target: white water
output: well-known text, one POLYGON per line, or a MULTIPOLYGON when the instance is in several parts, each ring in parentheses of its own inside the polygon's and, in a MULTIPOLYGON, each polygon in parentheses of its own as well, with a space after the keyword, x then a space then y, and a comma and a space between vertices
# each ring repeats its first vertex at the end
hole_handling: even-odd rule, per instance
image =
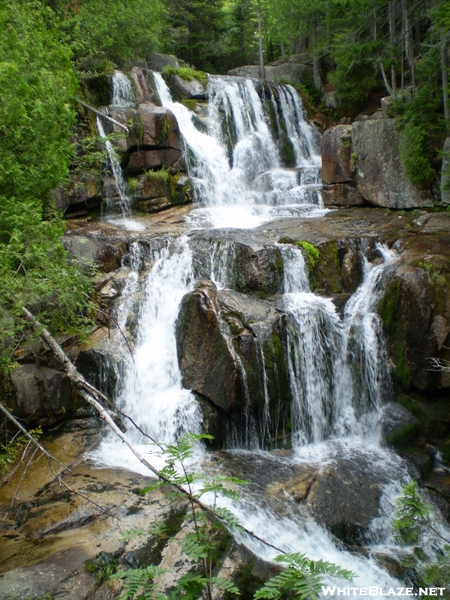
POLYGON ((132 83, 128 77, 123 73, 116 70, 113 75, 112 79, 113 85, 113 92, 112 105, 124 108, 131 108, 136 106, 136 98, 132 83))
POLYGON ((194 184, 195 200, 202 206, 192 213, 190 218, 194 226, 251 228, 276 218, 291 216, 316 216, 324 214, 320 191, 320 137, 304 117, 300 99, 293 88, 284 88, 281 106, 282 119, 287 123, 293 123, 290 133, 293 141, 299 135, 303 135, 305 143, 293 145, 297 168, 293 170, 283 169, 275 138, 270 129, 270 121, 267 108, 263 103, 252 80, 223 77, 209 77, 208 128, 207 133, 197 129, 193 113, 180 103, 174 102, 161 74, 154 72, 154 78, 162 105, 170 109, 176 118, 187 149, 185 153, 189 174, 194 184), (308 183, 303 181, 305 171, 309 171, 308 183))
POLYGON ((121 214, 117 215, 113 201, 107 199, 107 205, 108 213, 106 217, 107 221, 114 225, 118 226, 131 231, 140 231, 145 230, 145 226, 130 218, 132 214, 131 207, 131 200, 128 194, 127 185, 124 179, 122 169, 115 150, 111 142, 108 140, 100 117, 97 116, 96 122, 99 135, 102 139, 105 139, 105 146, 111 167, 115 182, 115 186, 119 197, 119 209, 121 214))
POLYGON ((375 310, 382 289, 383 277, 387 266, 395 261, 396 255, 385 247, 380 246, 379 250, 384 259, 382 264, 374 266, 364 259, 365 268, 363 282, 347 303, 343 319, 340 318, 332 301, 310 292, 304 258, 299 248, 282 248, 285 268, 285 289, 284 302, 295 323, 295 329, 288 328, 288 357, 293 404, 291 412, 292 429, 295 433, 295 446, 321 441, 331 436, 371 436, 376 438, 379 434, 377 422, 382 401, 387 402, 390 398, 389 375, 387 369, 387 357, 384 350, 381 321, 375 310), (359 368, 355 369, 356 360, 359 368))
MULTIPOLYGON (((394 499, 409 478, 401 459, 379 446, 377 421, 381 404, 391 397, 380 320, 374 312, 390 265, 396 256, 380 246, 383 263, 371 264, 365 259, 363 283, 349 300, 341 318, 332 301, 311 293, 303 253, 295 247, 285 246, 282 250, 285 269, 283 304, 290 314, 289 354, 294 452, 288 457, 259 452, 236 451, 236 455, 263 462, 270 458, 291 467, 301 464, 316 464, 320 469, 342 458, 350 461, 365 457, 369 466, 392 480, 383 490, 379 516, 371 525, 369 553, 379 550, 395 555, 398 551, 393 539, 391 523, 394 499)), ((208 133, 202 133, 195 126, 192 113, 183 105, 173 102, 160 74, 154 74, 161 101, 174 112, 185 142, 190 174, 195 184, 196 200, 205 206, 194 212, 193 224, 249 228, 279 216, 320 216, 320 173, 316 134, 303 117, 299 99, 289 87, 277 86, 281 109, 276 115, 276 126, 280 131, 283 122, 293 147, 297 169, 284 169, 267 120, 267 112, 252 81, 210 78, 209 124, 208 133)), ((175 325, 181 299, 194 285, 191 248, 184 238, 154 253, 155 263, 147 277, 139 317, 139 330, 135 353, 136 366, 129 360, 120 401, 126 412, 159 442, 172 443, 183 431, 200 431, 201 416, 195 400, 188 390, 183 389, 176 354, 175 325)), ((314 559, 329 560, 356 572, 359 576, 353 585, 388 587, 402 585, 377 565, 372 556, 356 555, 343 550, 329 533, 282 493, 272 505, 262 489, 249 487, 238 502, 223 501, 249 529, 284 550, 304 552, 314 559)), ((122 444, 109 436, 93 456, 100 463, 144 472, 142 466, 122 444)), ((221 288, 229 286, 233 242, 212 245, 210 276, 221 288)), ((272 559, 274 552, 245 535, 235 534, 261 558, 272 559)), ((268 439, 268 406, 266 402, 262 430, 257 434, 248 427, 244 437, 268 439)), ((125 325, 130 298, 127 291, 118 310, 120 322, 125 325)), ((153 454, 151 461, 158 467, 162 459, 153 454)), ((135 290, 138 283, 137 274, 128 290, 135 290)), ((133 441, 139 445, 145 442, 136 433, 133 441)), ((152 446, 141 446, 151 454, 152 446)), ((200 452, 196 459, 208 458, 200 452)))
MULTIPOLYGON (((147 434, 160 443, 166 444, 174 442, 183 432, 200 432, 201 416, 199 408, 191 393, 183 388, 178 363, 175 338, 175 325, 181 300, 186 293, 192 289, 193 282, 192 267, 192 256, 186 239, 184 238, 156 253, 156 261, 146 281, 139 319, 140 325, 136 349, 134 353, 135 363, 130 359, 118 402, 136 422, 144 428, 147 434)), ((93 456, 109 466, 121 465, 131 469, 147 473, 132 454, 121 442, 111 435, 93 456)), ((140 444, 146 441, 139 433, 130 431, 133 441, 140 444)))

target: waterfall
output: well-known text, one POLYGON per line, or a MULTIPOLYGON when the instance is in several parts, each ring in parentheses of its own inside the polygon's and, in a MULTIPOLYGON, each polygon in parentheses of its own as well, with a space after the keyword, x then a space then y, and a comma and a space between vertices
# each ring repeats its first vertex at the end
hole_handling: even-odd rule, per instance
POLYGON ((124 108, 132 108, 136 106, 136 98, 133 86, 129 78, 123 73, 116 70, 113 75, 112 79, 113 87, 113 92, 112 105, 124 108))
POLYGON ((202 206, 190 216, 194 224, 205 225, 211 224, 216 227, 254 227, 275 218, 300 215, 315 216, 324 213, 321 196, 320 153, 320 135, 306 120, 298 93, 291 87, 276 86, 279 103, 264 98, 264 90, 257 91, 257 83, 248 79, 208 76, 208 105, 207 132, 201 131, 196 127, 195 114, 179 103, 173 101, 169 90, 161 74, 153 73, 161 103, 175 114, 185 145, 184 154, 190 176, 194 184, 195 200, 202 206), (295 155, 295 166, 290 169, 283 168, 283 159, 277 144, 277 131, 271 125, 271 106, 279 126, 289 124, 288 137, 285 142, 295 155))
POLYGON ((285 270, 285 306, 292 318, 293 326, 288 328, 287 348, 291 390, 293 400, 291 414, 293 444, 298 445, 321 441, 330 436, 365 435, 376 436, 378 432, 377 425, 381 404, 391 399, 390 380, 380 318, 375 311, 382 290, 383 278, 387 268, 397 256, 384 246, 378 246, 384 262, 376 266, 372 265, 364 257, 364 269, 363 282, 347 303, 343 319, 340 318, 332 301, 310 292, 304 259, 301 250, 294 248, 282 248, 285 270))
MULTIPOLYGON (((135 421, 143 426, 148 434, 160 443, 172 443, 184 432, 200 432, 201 415, 198 405, 191 393, 182 387, 181 376, 178 365, 175 335, 175 326, 182 297, 193 288, 192 255, 186 237, 166 246, 152 255, 155 264, 146 278, 143 292, 144 296, 140 307, 138 337, 133 361, 130 357, 118 402, 135 421)), ((125 452, 121 442, 111 436, 93 456, 108 464, 115 465, 120 464, 139 471, 139 466, 131 453, 125 452)), ((135 443, 141 443, 145 441, 139 433, 130 433, 135 443)))
MULTIPOLYGON (((370 554, 381 547, 396 556, 392 534, 393 498, 409 477, 404 461, 380 445, 378 423, 381 405, 391 399, 392 392, 380 318, 375 311, 396 255, 380 244, 381 261, 370 262, 362 256, 363 280, 340 314, 331 300, 312 292, 303 250, 292 245, 279 244, 284 266, 283 297, 265 299, 283 312, 287 330, 285 344, 291 396, 290 419, 293 449, 291 453, 254 451, 255 446, 269 447, 275 412, 270 410, 268 358, 261 343, 256 344, 264 397, 259 422, 249 411, 251 392, 243 361, 235 351, 234 357, 241 371, 245 400, 240 420, 242 429, 226 431, 229 450, 212 466, 201 452, 202 469, 227 472, 226 458, 234 457, 251 465, 259 463, 268 481, 273 464, 291 474, 301 464, 316 468, 317 473, 342 459, 351 462, 362 456, 371 470, 392 480, 380 490, 379 514, 371 523, 366 546, 368 555, 350 552, 281 488, 274 501, 268 497, 269 486, 249 486, 238 503, 222 498, 220 504, 231 509, 246 527, 286 551, 305 551, 311 558, 329 560, 357 572, 360 578, 356 585, 394 587, 401 584, 377 564, 370 554)), ((194 185, 197 205, 190 217, 192 226, 250 228, 275 219, 295 216, 318 217, 324 214, 321 198, 320 134, 307 122, 299 96, 292 87, 227 77, 208 77, 208 116, 198 129, 199 116, 180 103, 174 102, 161 74, 153 73, 161 103, 175 114, 183 139, 184 157, 194 185)), ((143 256, 143 245, 133 244, 127 261, 131 268, 122 301, 114 313, 124 329, 134 298, 139 298, 134 353, 136 363, 129 357, 119 393, 119 403, 132 418, 159 442, 172 443, 185 431, 200 432, 202 416, 195 395, 183 388, 177 357, 175 326, 182 297, 193 289, 196 280, 208 276, 220 289, 233 287, 236 281, 234 232, 203 238, 199 256, 188 238, 151 238, 149 256, 143 256), (142 272, 143 257, 153 265, 147 273, 142 272)), ((104 465, 118 466, 144 472, 142 465, 111 435, 91 456, 104 465)), ((236 537, 262 558, 273 559, 274 552, 240 532, 236 537)), ((148 454, 154 451, 138 433, 129 433, 148 454)), ((132 102, 131 96, 124 87, 114 102, 132 102)), ((161 459, 154 454, 150 462, 158 467, 161 459)), ((114 176, 114 154, 107 144, 114 176)), ((121 189, 120 166, 118 162, 117 185, 121 189)))
POLYGON ((114 177, 115 185, 119 199, 119 206, 121 214, 118 219, 115 209, 114 203, 111 199, 107 198, 107 217, 108 221, 115 225, 122 227, 129 230, 144 230, 146 227, 138 223, 130 218, 132 214, 131 207, 131 200, 128 194, 127 185, 124 179, 122 169, 115 150, 111 142, 108 140, 100 117, 97 116, 96 120, 98 133, 100 137, 105 140, 105 146, 112 172, 114 177))

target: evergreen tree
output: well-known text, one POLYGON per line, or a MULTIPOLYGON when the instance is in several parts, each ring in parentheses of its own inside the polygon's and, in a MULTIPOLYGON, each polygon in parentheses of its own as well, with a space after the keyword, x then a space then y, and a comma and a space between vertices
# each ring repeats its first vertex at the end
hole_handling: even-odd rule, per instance
POLYGON ((32 304, 42 320, 50 324, 54 331, 76 329, 86 324, 85 310, 88 303, 90 290, 89 279, 75 268, 68 265, 65 251, 60 240, 64 230, 62 216, 53 211, 51 191, 67 175, 71 153, 69 133, 75 117, 70 103, 77 86, 68 52, 58 41, 53 12, 38 2, 11 0, 0 5, 0 87, 1 91, 0 114, 0 278, 2 282, 2 292, 0 302, 0 368, 4 369, 13 362, 13 349, 22 336, 21 307, 32 304))

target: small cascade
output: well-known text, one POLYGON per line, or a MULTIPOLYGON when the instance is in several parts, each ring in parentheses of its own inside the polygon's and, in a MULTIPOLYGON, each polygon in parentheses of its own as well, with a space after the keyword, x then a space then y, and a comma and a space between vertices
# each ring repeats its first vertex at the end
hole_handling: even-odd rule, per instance
POLYGON ((376 265, 370 264, 365 256, 363 260, 363 283, 348 301, 345 307, 344 318, 344 326, 346 345, 347 362, 352 365, 356 384, 356 392, 360 397, 359 412, 378 412, 382 403, 389 402, 392 397, 392 388, 391 379, 387 368, 388 360, 384 340, 381 318, 375 311, 383 293, 386 269, 396 260, 397 254, 379 243, 376 247, 383 259, 383 263, 376 265))
POLYGON ((105 146, 111 167, 119 200, 120 216, 117 215, 115 204, 112 200, 107 198, 106 202, 107 206, 107 220, 113 224, 129 230, 145 230, 144 226, 131 219, 132 214, 131 207, 131 200, 128 194, 127 185, 124 178, 121 166, 113 146, 107 137, 100 117, 97 116, 96 122, 99 135, 102 139, 105 139, 105 146))
POLYGON ((300 250, 295 248, 282 249, 285 268, 285 289, 284 304, 293 319, 288 331, 287 349, 292 397, 291 419, 294 446, 323 440, 331 436, 372 435, 382 402, 390 400, 390 383, 380 317, 374 312, 379 299, 386 269, 395 259, 395 253, 380 245, 379 250, 383 257, 383 263, 373 266, 364 258, 365 265, 363 282, 347 304, 343 320, 341 320, 332 301, 310 293, 304 259, 300 250))
MULTIPOLYGON (((115 182, 119 198, 119 205, 122 215, 124 218, 128 217, 131 211, 131 201, 128 195, 125 181, 123 175, 121 166, 116 153, 110 141, 108 140, 102 123, 100 117, 97 117, 97 127, 99 135, 102 139, 105 139, 105 145, 115 182)), ((108 207, 110 213, 113 212, 113 207, 110 203, 108 207)))
POLYGON ((257 83, 250 79, 210 76, 208 80, 208 124, 206 133, 197 129, 193 113, 184 106, 172 100, 170 92, 161 74, 153 73, 161 103, 175 114, 185 145, 184 155, 194 187, 195 199, 203 208, 196 211, 192 217, 194 224, 211 224, 216 227, 254 227, 273 218, 299 215, 314 216, 323 208, 320 190, 321 185, 320 164, 320 135, 306 120, 298 94, 292 87, 280 86, 275 87, 277 101, 272 91, 272 100, 265 98, 264 88, 257 90, 257 83), (288 152, 293 152, 295 165, 292 169, 285 169, 277 140, 278 131, 286 128, 289 123, 288 138, 284 141, 288 152), (272 125, 271 116, 274 112, 276 123, 272 125))
MULTIPOLYGON (((144 296, 140 309, 138 336, 134 357, 135 363, 129 358, 127 370, 118 402, 135 421, 143 426, 147 433, 158 442, 167 444, 172 443, 184 432, 200 432, 201 415, 198 405, 191 393, 182 387, 181 374, 179 370, 175 337, 175 326, 181 299, 193 287, 192 256, 186 237, 181 240, 154 252, 155 263, 145 281, 144 296)), ((139 470, 137 462, 131 453, 124 455, 124 449, 121 442, 112 437, 99 449, 98 455, 102 461, 108 464, 120 464, 139 470)), ((139 433, 130 431, 134 443, 146 442, 139 433)))
POLYGON ((123 73, 116 70, 113 75, 112 79, 113 87, 113 92, 112 105, 117 107, 126 108, 132 108, 136 106, 136 97, 132 83, 128 77, 123 73))

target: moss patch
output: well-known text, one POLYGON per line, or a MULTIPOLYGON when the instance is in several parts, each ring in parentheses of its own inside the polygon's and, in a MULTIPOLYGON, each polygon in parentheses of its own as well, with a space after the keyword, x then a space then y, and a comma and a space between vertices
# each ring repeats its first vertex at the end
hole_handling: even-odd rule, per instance
POLYGON ((186 81, 192 81, 194 78, 204 85, 208 84, 207 83, 207 76, 205 72, 194 69, 196 68, 186 66, 177 68, 171 67, 167 64, 163 69, 163 73, 171 75, 177 75, 186 81))

